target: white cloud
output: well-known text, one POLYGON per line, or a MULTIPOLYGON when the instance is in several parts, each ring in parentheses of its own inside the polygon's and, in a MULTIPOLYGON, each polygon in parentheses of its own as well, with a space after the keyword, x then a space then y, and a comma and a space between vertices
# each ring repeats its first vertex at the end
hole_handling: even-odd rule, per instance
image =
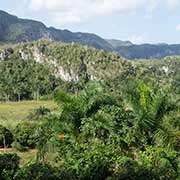
POLYGON ((142 44, 144 41, 145 40, 143 35, 133 35, 129 37, 128 40, 135 44, 142 44))
POLYGON ((31 0, 29 6, 31 10, 36 11, 47 11, 51 15, 50 19, 61 24, 78 23, 85 22, 99 16, 103 16, 116 13, 130 13, 140 8, 145 4, 146 0, 74 0, 43 0, 31 0))
POLYGON ((179 23, 176 27, 176 31, 180 31, 180 25, 179 23))
POLYGON ((158 7, 163 4, 164 4, 169 8, 171 9, 176 6, 180 1, 180 0, 29 0, 29 8, 33 11, 38 12, 45 11, 43 12, 48 12, 49 16, 49 18, 53 23, 57 23, 60 25, 75 24, 88 22, 88 21, 100 16, 106 16, 117 13, 130 14, 131 14, 140 10, 150 13, 156 9, 158 7))
POLYGON ((147 12, 153 12, 159 5, 161 1, 162 0, 149 0, 149 2, 147 8, 147 12))
POLYGON ((170 10, 174 10, 176 8, 180 5, 180 0, 167 0, 167 5, 170 10))

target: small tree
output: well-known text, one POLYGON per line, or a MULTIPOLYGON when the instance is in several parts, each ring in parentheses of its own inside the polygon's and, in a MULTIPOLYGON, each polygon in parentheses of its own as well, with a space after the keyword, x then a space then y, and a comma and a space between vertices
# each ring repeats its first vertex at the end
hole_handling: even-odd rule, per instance
POLYGON ((10 130, 9 130, 1 125, 0 126, 0 146, 5 148, 6 147, 10 146, 12 144, 13 140, 13 135, 10 130))

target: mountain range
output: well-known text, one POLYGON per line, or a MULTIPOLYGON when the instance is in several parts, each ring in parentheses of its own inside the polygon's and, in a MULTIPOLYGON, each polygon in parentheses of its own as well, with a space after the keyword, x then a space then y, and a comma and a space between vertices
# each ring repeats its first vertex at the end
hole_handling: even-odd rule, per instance
POLYGON ((78 43, 84 45, 92 46, 98 49, 102 49, 109 52, 115 52, 125 58, 130 59, 160 59, 169 56, 180 55, 180 44, 171 45, 165 44, 146 44, 136 45, 129 41, 124 41, 113 39, 105 39, 95 34, 78 32, 75 33, 68 30, 63 30, 57 29, 53 27, 48 27, 41 22, 27 19, 22 19, 8 13, 0 10, 0 44, 13 43, 27 42, 31 41, 35 41, 39 39, 47 39, 51 41, 60 41, 70 43, 78 43))

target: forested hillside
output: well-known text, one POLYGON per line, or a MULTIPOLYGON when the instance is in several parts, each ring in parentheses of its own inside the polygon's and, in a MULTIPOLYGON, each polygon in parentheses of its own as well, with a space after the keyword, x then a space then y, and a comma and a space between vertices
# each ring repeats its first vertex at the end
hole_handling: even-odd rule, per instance
POLYGON ((179 76, 179 57, 170 57, 160 60, 138 61, 138 62, 126 60, 116 54, 111 53, 107 53, 104 51, 93 48, 72 43, 73 44, 68 44, 57 42, 52 42, 41 40, 40 41, 28 43, 4 46, 0 47, 0 65, 1 79, 0 83, 1 91, 1 98, 10 99, 24 98, 26 99, 40 96, 37 94, 43 95, 48 94, 54 90, 62 81, 81 85, 83 87, 86 82, 93 81, 108 81, 112 82, 116 79, 120 77, 126 78, 130 75, 144 79, 151 79, 162 84, 163 82, 165 86, 177 85, 173 88, 178 88, 179 76))
POLYGON ((5 116, 0 110, 0 120, 3 119, 3 126, 0 124, 0 145, 3 153, 0 153, 0 179, 5 180, 67 180, 77 179, 84 180, 175 180, 180 179, 180 156, 179 152, 180 142, 180 58, 174 56, 159 60, 139 61, 129 61, 115 54, 73 43, 69 44, 57 42, 51 42, 44 40, 34 42, 0 46, 0 89, 1 109, 8 105, 12 106, 11 101, 24 107, 29 103, 21 100, 37 100, 30 103, 33 110, 28 109, 19 122, 16 115, 20 112, 18 108, 9 108, 5 114, 12 114, 13 120, 10 120, 10 116, 5 116), (38 103, 42 104, 41 100, 50 100, 48 105, 37 107, 38 103), (23 156, 29 152, 31 156, 27 159, 23 156), (12 122, 10 127, 8 122, 12 122), (22 164, 22 160, 26 162, 22 164))
POLYGON ((51 92, 62 82, 60 81, 79 83, 77 82, 83 83, 87 82, 91 80, 101 80, 114 77, 121 72, 127 68, 130 64, 118 56, 114 54, 108 54, 103 51, 99 51, 93 48, 90 48, 76 44, 52 43, 48 41, 39 41, 37 42, 28 43, 9 46, 2 46, 0 52, 0 63, 1 81, 0 80, 1 93, 0 94, 2 99, 30 99, 37 96, 49 94, 51 92))

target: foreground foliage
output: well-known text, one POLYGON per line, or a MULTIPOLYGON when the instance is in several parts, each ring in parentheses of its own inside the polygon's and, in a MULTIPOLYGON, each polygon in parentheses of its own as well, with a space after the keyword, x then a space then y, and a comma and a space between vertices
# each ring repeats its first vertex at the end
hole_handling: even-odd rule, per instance
POLYGON ((94 83, 90 83, 87 87, 77 95, 73 95, 59 90, 56 94, 55 99, 61 108, 61 111, 55 115, 53 114, 44 119, 43 124, 38 128, 39 140, 36 147, 39 149, 38 156, 38 162, 47 163, 49 153, 56 153, 56 165, 59 169, 64 168, 76 175, 75 179, 138 179, 154 179, 179 179, 179 154, 178 150, 179 142, 179 107, 178 102, 162 88, 148 85, 139 80, 134 83, 134 88, 123 87, 120 92, 124 94, 118 94, 113 91, 109 91, 106 85, 94 83))
MULTIPOLYGON (((7 180, 11 179, 19 180, 30 179, 34 180, 49 179, 66 179, 113 180, 117 179, 122 180, 176 180, 180 179, 180 155, 179 151, 180 143, 180 113, 179 58, 168 58, 163 61, 153 62, 125 62, 120 58, 112 54, 108 55, 103 52, 76 45, 71 46, 69 50, 66 45, 61 44, 62 51, 58 50, 59 45, 54 43, 52 52, 46 45, 46 41, 44 53, 57 58, 56 62, 65 67, 71 64, 72 71, 78 74, 79 81, 59 82, 54 75, 56 84, 52 86, 47 67, 37 63, 33 64, 47 73, 40 82, 40 89, 46 91, 35 91, 38 89, 32 89, 37 82, 33 81, 33 87, 29 80, 27 86, 22 92, 20 96, 27 99, 32 98, 34 93, 41 98, 45 95, 49 96, 54 99, 58 107, 56 111, 42 106, 36 108, 29 113, 24 121, 19 123, 12 128, 5 127, 1 126, 0 139, 2 145, 6 144, 20 151, 27 151, 33 149, 37 149, 37 155, 36 160, 33 160, 22 166, 19 165, 18 157, 12 154, 8 155, 5 154, 0 157, 0 178, 7 180), (91 80, 89 77, 93 71, 98 79, 91 80), (97 70, 94 70, 98 65, 99 59, 103 60, 104 64, 99 66, 97 70), (8 168, 3 163, 7 158, 10 158, 8 168), (62 58, 70 57, 71 63, 65 60, 61 62, 62 58), (31 90, 27 95, 21 96, 23 92, 31 90), (77 57, 73 56, 77 53, 77 57), (88 68, 91 69, 89 73, 88 68)), ((13 91, 7 96, 7 91, 2 90, 6 95, 2 97, 9 97, 18 101, 18 91, 13 91)), ((2 64, 10 63, 9 59, 2 62, 2 64)), ((12 91, 16 87, 16 82, 11 89, 12 91)), ((6 81, 1 87, 6 87, 6 81)), ((32 62, 27 60, 24 64, 32 62)), ((37 73, 37 77, 42 75, 37 73)))
POLYGON ((29 163, 18 170, 11 167, 14 173, 13 178, 21 180, 26 179, 30 176, 35 179, 39 180, 44 178, 49 179, 106 179, 139 180, 144 179, 165 180, 163 179, 175 180, 180 177, 179 170, 179 136, 180 132, 179 121, 179 101, 168 92, 170 91, 157 85, 152 86, 151 82, 145 84, 142 80, 128 80, 129 84, 124 81, 120 82, 124 85, 118 88, 111 89, 109 84, 104 83, 98 83, 92 82, 87 84, 85 88, 76 94, 70 93, 60 90, 56 90, 54 98, 59 107, 59 112, 53 113, 46 109, 41 107, 33 112, 40 115, 40 120, 37 115, 37 120, 21 123, 13 130, 14 136, 15 148, 22 150, 30 149, 35 147, 38 149, 37 160, 29 163), (50 155, 52 156, 50 161, 50 155))

